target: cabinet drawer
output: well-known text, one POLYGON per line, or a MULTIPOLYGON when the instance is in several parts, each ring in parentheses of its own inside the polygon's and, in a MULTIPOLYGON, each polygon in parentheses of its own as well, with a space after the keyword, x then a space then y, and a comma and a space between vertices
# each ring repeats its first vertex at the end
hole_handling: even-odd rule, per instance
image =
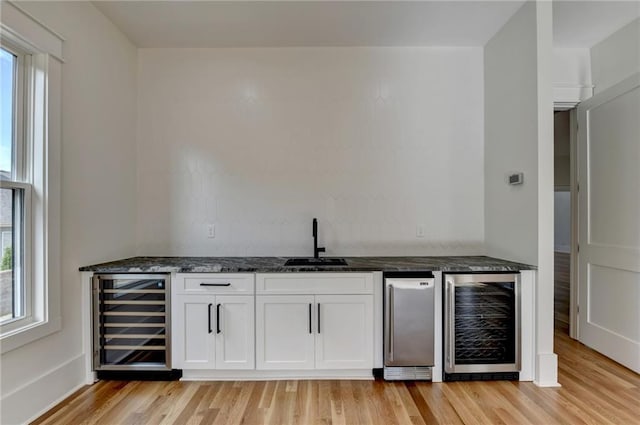
POLYGON ((254 294, 254 274, 227 274, 205 273, 203 274, 180 274, 176 275, 176 282, 175 284, 176 292, 186 294, 205 293, 209 294, 214 293, 229 293, 254 294))
POLYGON ((370 273, 331 273, 316 272, 312 273, 290 273, 256 274, 256 293, 261 294, 368 294, 373 293, 373 275, 370 273))

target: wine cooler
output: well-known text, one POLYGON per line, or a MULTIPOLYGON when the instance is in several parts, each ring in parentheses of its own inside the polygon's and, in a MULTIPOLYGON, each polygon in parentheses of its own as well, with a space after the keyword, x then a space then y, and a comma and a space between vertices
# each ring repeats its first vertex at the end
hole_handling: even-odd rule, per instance
POLYGON ((520 368, 520 283, 519 274, 445 274, 444 279, 444 381, 465 380, 492 380, 497 379, 518 380, 520 368))
MULTIPOLYGON (((166 274, 101 274, 93 276, 93 366, 99 378, 115 376, 104 372, 131 371, 143 371, 152 372, 171 371, 170 350, 170 311, 169 307, 170 285, 170 277, 166 274)), ((117 376, 124 377, 123 373, 117 376)))

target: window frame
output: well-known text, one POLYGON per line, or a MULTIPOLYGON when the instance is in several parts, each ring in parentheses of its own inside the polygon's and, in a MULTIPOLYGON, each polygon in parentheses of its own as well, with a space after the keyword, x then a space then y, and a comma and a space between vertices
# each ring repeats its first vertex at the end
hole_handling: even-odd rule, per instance
POLYGON ((33 151, 29 145, 34 141, 28 139, 26 130, 34 124, 29 118, 27 111, 31 109, 29 91, 29 77, 31 62, 31 54, 17 46, 10 40, 0 40, 0 47, 15 57, 13 94, 13 114, 12 155, 11 162, 12 166, 10 179, 0 179, 0 188, 17 190, 22 192, 21 201, 19 207, 19 219, 15 220, 16 214, 14 209, 13 233, 13 256, 19 258, 17 270, 14 259, 13 308, 15 314, 15 292, 19 292, 20 302, 20 316, 0 322, 0 335, 28 326, 34 322, 34 292, 32 275, 31 248, 33 244, 32 227, 32 185, 30 181, 30 173, 32 161, 30 155, 33 151), (17 286, 15 280, 19 280, 17 286))
POLYGON ((17 174, 12 174, 12 181, 2 180, 0 184, 3 188, 15 188, 23 191, 23 204, 28 205, 25 221, 25 264, 25 297, 30 311, 25 310, 25 317, 0 324, 0 353, 5 353, 61 330, 60 227, 60 187, 61 167, 60 160, 62 57, 62 37, 34 19, 12 3, 5 3, 0 18, 0 46, 14 54, 24 54, 21 75, 24 81, 20 95, 24 105, 16 109, 23 115, 14 117, 23 124, 23 133, 19 136, 25 141, 15 163, 18 167, 17 174))

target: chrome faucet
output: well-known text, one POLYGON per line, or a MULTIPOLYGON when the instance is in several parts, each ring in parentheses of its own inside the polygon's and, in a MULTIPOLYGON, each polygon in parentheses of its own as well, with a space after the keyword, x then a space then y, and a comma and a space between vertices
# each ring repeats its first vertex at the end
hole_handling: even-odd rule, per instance
POLYGON ((318 234, 318 226, 317 219, 313 217, 313 228, 314 248, 314 258, 319 258, 319 253, 321 252, 325 252, 327 248, 323 247, 318 247, 317 232, 318 234))

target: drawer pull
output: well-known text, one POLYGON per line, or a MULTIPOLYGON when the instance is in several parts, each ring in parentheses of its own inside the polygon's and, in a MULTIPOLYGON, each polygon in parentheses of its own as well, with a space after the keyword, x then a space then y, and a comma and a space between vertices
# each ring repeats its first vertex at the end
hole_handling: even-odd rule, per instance
POLYGON ((226 287, 231 286, 231 283, 200 283, 200 286, 209 287, 226 287))

